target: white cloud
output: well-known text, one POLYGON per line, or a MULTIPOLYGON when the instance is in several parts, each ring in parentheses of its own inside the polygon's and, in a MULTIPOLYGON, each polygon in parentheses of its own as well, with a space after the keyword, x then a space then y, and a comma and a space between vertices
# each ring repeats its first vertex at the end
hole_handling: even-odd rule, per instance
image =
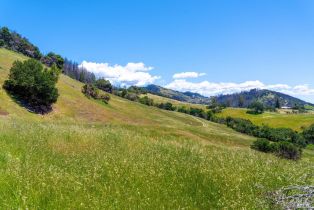
POLYGON ((229 94, 244 91, 250 90, 255 88, 260 89, 268 89, 288 94, 294 96, 302 97, 303 96, 314 96, 314 89, 309 86, 308 84, 303 85, 291 86, 284 84, 265 85, 265 84, 257 80, 255 81, 248 81, 241 83, 214 83, 206 81, 195 83, 187 81, 183 79, 179 79, 173 81, 164 87, 184 92, 187 91, 195 92, 201 94, 205 96, 210 96, 222 94, 229 94))
POLYGON ((182 73, 177 73, 173 75, 173 78, 176 79, 193 78, 198 78, 198 77, 206 75, 205 73, 191 72, 180 72, 182 73))
POLYGON ((148 84, 155 83, 153 82, 161 77, 158 76, 153 76, 148 72, 154 68, 152 67, 148 67, 143 63, 129 63, 125 66, 117 65, 111 65, 107 63, 98 63, 83 61, 78 67, 83 67, 89 71, 95 73, 96 77, 100 77, 105 78, 115 85, 128 86, 133 85, 140 86, 144 86, 148 84))

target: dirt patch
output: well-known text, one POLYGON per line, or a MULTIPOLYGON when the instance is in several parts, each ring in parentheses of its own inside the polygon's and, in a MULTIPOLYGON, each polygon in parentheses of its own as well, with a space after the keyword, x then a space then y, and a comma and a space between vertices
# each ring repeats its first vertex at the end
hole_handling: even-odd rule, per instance
POLYGON ((0 116, 7 116, 9 113, 5 111, 0 109, 0 116))

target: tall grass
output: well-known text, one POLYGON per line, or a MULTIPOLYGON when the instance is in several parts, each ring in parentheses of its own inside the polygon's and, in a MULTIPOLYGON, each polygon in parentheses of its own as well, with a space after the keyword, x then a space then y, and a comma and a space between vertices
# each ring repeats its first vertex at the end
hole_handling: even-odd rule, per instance
MULTIPOLYGON (((223 125, 216 124, 181 113, 166 111, 132 102, 113 96, 108 105, 87 99, 81 92, 82 84, 62 75, 58 83, 60 95, 52 113, 42 116, 31 113, 12 101, 5 92, 0 88, 0 209, 185 209, 266 209, 271 206, 267 197, 268 193, 281 187, 289 185, 313 184, 314 154, 312 150, 306 150, 302 160, 296 162, 279 159, 273 156, 253 151, 249 147, 254 138, 237 133, 223 125)), ((22 60, 27 57, 0 48, 0 84, 7 76, 12 62, 17 59, 22 60)))
POLYGON ((268 208, 267 192, 289 185, 313 183, 313 163, 306 159, 296 163, 280 159, 252 151, 245 147, 225 147, 198 143, 186 137, 177 135, 175 131, 171 129, 157 130, 153 127, 122 126, 91 124, 30 123, 25 121, 6 121, 0 120, 0 208, 59 209, 109 208, 116 209, 155 209, 166 208, 171 209, 186 208, 191 209, 198 208, 203 209, 232 208, 268 208))

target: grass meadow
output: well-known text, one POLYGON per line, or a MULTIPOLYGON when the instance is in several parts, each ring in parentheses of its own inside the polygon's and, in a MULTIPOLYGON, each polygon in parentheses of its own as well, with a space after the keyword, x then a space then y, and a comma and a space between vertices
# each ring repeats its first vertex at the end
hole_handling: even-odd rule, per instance
POLYGON ((226 117, 228 116, 241 118, 250 120, 254 123, 258 125, 268 125, 271 127, 276 127, 274 128, 283 127, 287 127, 293 129, 297 131, 300 131, 302 127, 307 127, 314 123, 314 113, 312 112, 300 114, 290 114, 279 112, 280 113, 274 112, 266 112, 262 114, 258 115, 254 115, 246 113, 248 109, 234 108, 228 108, 221 111, 223 112, 217 115, 220 116, 226 117))
MULTIPOLYGON (((60 96, 51 113, 43 116, 31 113, 11 100, 4 90, 0 88, 0 209, 267 209, 272 208, 269 193, 282 187, 293 185, 314 185, 314 150, 306 150, 302 159, 298 162, 281 159, 269 154, 260 153, 250 149, 250 145, 256 139, 236 132, 224 126, 177 112, 172 112, 144 105, 113 96, 108 105, 87 98, 80 92, 82 84, 62 75, 58 83, 60 96)), ((4 81, 14 60, 26 58, 20 55, 0 48, 0 84, 4 81)))

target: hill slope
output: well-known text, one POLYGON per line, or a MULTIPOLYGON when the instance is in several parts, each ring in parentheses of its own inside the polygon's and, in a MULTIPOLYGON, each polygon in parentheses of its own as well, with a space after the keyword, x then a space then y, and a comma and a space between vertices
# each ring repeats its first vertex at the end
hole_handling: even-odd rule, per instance
POLYGON ((199 94, 190 92, 181 92, 169 89, 156 85, 152 85, 149 85, 144 88, 146 90, 150 93, 164 97, 180 101, 184 102, 200 104, 208 104, 210 101, 210 99, 199 94))
MULTIPOLYGON (((222 95, 217 96, 217 102, 220 104, 224 104, 231 107, 247 107, 253 102, 257 100, 261 102, 266 106, 270 106, 274 107, 278 98, 281 106, 286 106, 293 107, 295 104, 303 106, 308 105, 313 106, 313 104, 304 101, 294 97, 281 93, 275 91, 267 90, 253 89, 249 91, 245 91, 238 93, 222 95), (240 100, 242 100, 242 105, 240 101, 240 100)), ((149 85, 143 89, 146 89, 149 93, 153 94, 172 99, 184 102, 200 104, 208 104, 211 102, 210 98, 201 95, 197 93, 187 92, 182 92, 176 91, 159 86, 155 85, 149 85)))
POLYGON ((252 89, 252 90, 239 93, 218 96, 217 99, 218 103, 225 104, 232 107, 239 107, 241 103, 240 104, 240 100, 242 100, 242 107, 246 107, 255 101, 259 101, 263 103, 265 106, 269 106, 274 107, 276 103, 277 99, 278 99, 281 106, 285 106, 292 107, 296 105, 296 104, 299 105, 303 106, 308 105, 312 105, 312 104, 286 94, 281 93, 274 91, 268 90, 252 89))
MULTIPOLYGON (((270 155, 253 151, 248 147, 254 139, 235 132, 222 125, 212 123, 179 113, 166 111, 132 102, 113 96, 108 105, 86 98, 80 91, 83 84, 61 74, 58 86, 60 97, 54 107, 54 111, 44 116, 31 113, 14 102, 1 87, 0 92, 0 209, 8 209, 155 209, 159 208, 174 209, 182 208, 193 209, 215 209, 228 208, 263 209, 271 207, 264 194, 284 186, 299 184, 313 184, 313 155, 309 153, 298 163, 279 159, 270 155)), ((14 60, 28 58, 0 48, 0 85, 4 81, 14 60)))

